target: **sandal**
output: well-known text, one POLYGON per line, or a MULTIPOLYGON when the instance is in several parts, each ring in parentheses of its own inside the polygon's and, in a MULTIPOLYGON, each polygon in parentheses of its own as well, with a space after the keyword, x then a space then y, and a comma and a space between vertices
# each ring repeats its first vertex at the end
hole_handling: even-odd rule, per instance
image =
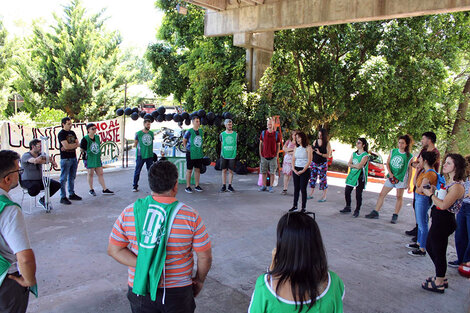
POLYGON ((436 285, 434 280, 431 281, 426 281, 426 282, 422 284, 422 288, 426 290, 443 294, 445 291, 444 283, 443 285, 436 285), (432 286, 429 286, 430 285, 432 286), (443 289, 440 289, 441 288, 443 289))
MULTIPOLYGON (((443 285, 445 289, 449 288, 448 279, 446 278, 445 277, 443 285)), ((427 283, 433 281, 435 281, 436 277, 428 277, 426 280, 427 283)))

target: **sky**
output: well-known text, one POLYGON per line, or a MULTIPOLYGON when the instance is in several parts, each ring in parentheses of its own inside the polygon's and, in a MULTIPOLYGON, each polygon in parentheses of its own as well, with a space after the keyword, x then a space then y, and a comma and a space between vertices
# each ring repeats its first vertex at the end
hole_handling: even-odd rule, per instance
MULTIPOLYGON (((143 53, 149 43, 155 41, 156 30, 161 23, 163 17, 163 13, 155 8, 155 0, 82 0, 82 4, 86 9, 88 13, 96 13, 105 7, 106 10, 102 17, 108 17, 105 24, 107 29, 112 30, 117 30, 121 33, 123 47, 135 47, 143 53)), ((68 0, 0 0, 0 17, 8 33, 22 36, 28 34, 24 27, 30 25, 32 20, 40 18, 45 20, 48 25, 54 21, 52 14, 54 12, 60 16, 63 10, 63 6, 71 2, 68 0)))

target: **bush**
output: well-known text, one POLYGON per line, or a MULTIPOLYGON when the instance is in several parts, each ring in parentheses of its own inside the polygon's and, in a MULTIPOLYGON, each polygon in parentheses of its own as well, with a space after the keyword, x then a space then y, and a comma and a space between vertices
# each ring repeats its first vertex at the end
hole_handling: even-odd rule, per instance
POLYGON ((61 110, 46 107, 38 111, 37 115, 34 117, 34 121, 35 121, 38 127, 47 127, 56 125, 61 123, 61 119, 66 116, 67 116, 66 113, 61 110))
POLYGON ((9 121, 16 124, 31 127, 36 127, 36 123, 32 120, 31 115, 30 113, 22 112, 18 112, 18 113, 9 117, 9 121))

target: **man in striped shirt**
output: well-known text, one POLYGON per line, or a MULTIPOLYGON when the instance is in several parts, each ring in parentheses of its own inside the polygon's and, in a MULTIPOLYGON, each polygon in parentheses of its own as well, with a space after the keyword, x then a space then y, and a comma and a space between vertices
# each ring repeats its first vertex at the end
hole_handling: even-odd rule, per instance
MULTIPOLYGON (((195 308, 194 298, 200 292, 212 262, 211 243, 203 222, 197 211, 190 207, 178 202, 175 197, 178 190, 178 173, 175 165, 167 161, 158 161, 151 166, 148 177, 150 187, 152 191, 151 196, 139 200, 125 208, 114 224, 109 240, 108 254, 120 263, 128 266, 128 283, 129 287, 127 296, 133 313, 156 312, 194 312, 195 308), (166 242, 166 255, 163 270, 157 271, 158 287, 155 296, 152 292, 152 280, 156 277, 150 277, 149 272, 155 273, 151 268, 146 270, 144 279, 148 279, 148 283, 144 284, 150 289, 147 293, 141 294, 135 288, 134 283, 138 284, 137 275, 142 279, 142 259, 138 260, 139 249, 141 249, 141 259, 148 248, 148 243, 154 243, 155 249, 166 242), (197 268, 194 278, 193 273, 194 259, 193 250, 197 255, 197 268), (141 223, 140 215, 145 217, 145 222, 141 223), (136 229, 136 218, 138 223, 140 229, 136 229), (139 212, 143 207, 145 212, 139 212)), ((151 254, 154 258, 158 258, 158 252, 151 254)), ((160 263, 149 260, 149 264, 160 263)))

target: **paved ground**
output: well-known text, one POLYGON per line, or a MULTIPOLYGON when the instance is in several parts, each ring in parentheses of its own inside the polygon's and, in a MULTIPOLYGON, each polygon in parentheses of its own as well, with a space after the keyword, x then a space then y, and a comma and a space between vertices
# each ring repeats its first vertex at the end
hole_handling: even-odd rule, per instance
MULTIPOLYGON (((356 219, 337 213, 343 206, 344 181, 340 179, 330 179, 328 201, 321 204, 313 200, 308 203, 308 209, 315 211, 327 250, 330 269, 338 273, 345 283, 346 293, 344 302, 345 312, 453 312, 468 312, 470 306, 469 297, 470 281, 461 278, 455 269, 448 269, 450 287, 444 295, 427 292, 421 289, 420 284, 426 277, 433 275, 433 266, 429 257, 415 258, 407 255, 408 249, 404 246, 410 239, 402 233, 413 226, 412 211, 409 198, 405 199, 405 204, 397 225, 389 224, 394 204, 394 196, 387 198, 380 220, 371 221, 362 217, 374 206, 380 185, 370 184, 364 195, 364 203, 360 218, 356 219)), ((126 205, 147 194, 146 171, 142 171, 141 180, 142 190, 138 193, 131 193, 132 169, 105 173, 105 178, 110 188, 115 191, 117 195, 92 197, 87 194, 86 176, 80 175, 76 179, 77 193, 85 199, 70 206, 61 206, 56 195, 53 200, 54 210, 48 215, 37 209, 26 218, 33 247, 37 257, 40 298, 31 299, 28 312, 69 313, 106 312, 130 312, 126 296, 127 269, 106 255, 108 236, 114 221, 126 205)), ((219 173, 210 168, 202 178, 203 193, 190 195, 180 191, 178 195, 179 199, 198 209, 206 224, 213 244, 214 261, 203 291, 196 300, 198 313, 246 312, 255 281, 270 263, 271 251, 275 242, 275 229, 278 218, 291 206, 292 185, 289 196, 279 195, 280 188, 273 194, 256 192, 257 175, 235 176, 236 193, 219 193, 219 173)), ((448 255, 453 259, 455 255, 454 243, 451 239, 448 255)), ((15 200, 21 201, 21 192, 17 189, 12 192, 15 200)))

